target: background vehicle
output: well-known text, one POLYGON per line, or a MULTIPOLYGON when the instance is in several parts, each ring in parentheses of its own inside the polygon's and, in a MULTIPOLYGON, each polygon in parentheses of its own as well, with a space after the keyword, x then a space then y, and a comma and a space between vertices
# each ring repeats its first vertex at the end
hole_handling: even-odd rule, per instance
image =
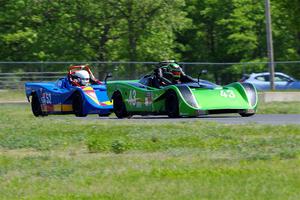
POLYGON ((69 72, 67 76, 59 79, 55 82, 25 83, 26 96, 29 102, 31 96, 31 103, 32 111, 35 116, 44 116, 50 114, 65 114, 72 113, 79 117, 84 117, 88 114, 99 114, 99 116, 108 116, 112 111, 112 103, 108 98, 106 91, 106 86, 102 83, 96 79, 94 77, 88 66, 74 66, 69 68, 69 72), (85 70, 89 72, 91 85, 87 86, 80 86, 72 82, 72 74, 77 70, 85 70))
MULTIPOLYGON (((257 89, 258 90, 270 90, 270 76, 269 72, 264 72, 266 73, 253 73, 250 75, 244 75, 244 77, 239 81, 241 82, 248 83, 252 83, 257 89)), ((274 80, 275 88, 278 90, 300 90, 300 81, 297 80, 283 73, 277 72, 275 74, 274 80)))
POLYGON ((135 114, 146 115, 150 114, 159 115, 167 114, 169 117, 192 116, 196 116, 208 114, 229 113, 239 113, 242 117, 247 117, 255 114, 257 106, 257 93, 255 87, 250 83, 233 83, 223 87, 211 83, 207 81, 201 80, 193 82, 156 87, 153 84, 154 74, 149 74, 139 80, 125 81, 112 81, 107 84, 107 90, 109 98, 113 100, 114 110, 115 114, 119 118, 129 117, 135 114))

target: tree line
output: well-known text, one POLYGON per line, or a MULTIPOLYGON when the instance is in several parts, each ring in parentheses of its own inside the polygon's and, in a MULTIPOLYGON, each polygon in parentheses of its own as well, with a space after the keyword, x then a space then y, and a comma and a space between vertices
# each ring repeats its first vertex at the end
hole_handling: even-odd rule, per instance
MULTIPOLYGON (((264 0, 146 0, 107 0, 103 1, 95 0, 0 0, 0 61, 126 61, 156 61, 173 58, 180 61, 223 62, 267 61, 264 0)), ((300 0, 271 0, 272 9, 273 31, 275 55, 275 60, 300 60, 300 0)), ((289 69, 300 74, 299 69, 289 69)), ((131 67, 131 73, 136 69, 131 67)))

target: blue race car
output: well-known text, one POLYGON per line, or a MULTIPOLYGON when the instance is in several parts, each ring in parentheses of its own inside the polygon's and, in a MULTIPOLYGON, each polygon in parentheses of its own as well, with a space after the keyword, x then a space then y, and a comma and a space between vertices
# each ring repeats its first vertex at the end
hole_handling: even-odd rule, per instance
POLYGON ((31 106, 34 117, 45 116, 49 114, 74 114, 78 117, 84 117, 88 114, 97 114, 100 116, 107 116, 113 111, 113 106, 107 95, 106 85, 95 78, 88 66, 73 66, 69 68, 67 76, 59 79, 55 82, 26 83, 25 84, 26 95, 29 102, 31 96, 31 106))

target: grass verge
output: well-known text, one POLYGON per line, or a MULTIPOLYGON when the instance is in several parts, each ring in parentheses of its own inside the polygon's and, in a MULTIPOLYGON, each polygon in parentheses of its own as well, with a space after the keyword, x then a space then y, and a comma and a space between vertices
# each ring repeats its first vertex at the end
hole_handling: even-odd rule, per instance
POLYGON ((258 114, 300 114, 300 99, 299 102, 277 102, 263 103, 259 103, 258 106, 258 114))
POLYGON ((150 121, 143 123, 138 123, 133 120, 110 120, 90 118, 76 118, 72 115, 62 116, 50 116, 42 118, 36 118, 32 116, 29 106, 0 106, 0 199, 223 199, 300 199, 300 126, 293 125, 281 126, 258 125, 254 124, 242 125, 230 125, 202 122, 203 121, 165 123, 150 121))
POLYGON ((23 102, 27 101, 25 94, 25 91, 23 90, 0 90, 0 102, 3 101, 25 101, 23 102))

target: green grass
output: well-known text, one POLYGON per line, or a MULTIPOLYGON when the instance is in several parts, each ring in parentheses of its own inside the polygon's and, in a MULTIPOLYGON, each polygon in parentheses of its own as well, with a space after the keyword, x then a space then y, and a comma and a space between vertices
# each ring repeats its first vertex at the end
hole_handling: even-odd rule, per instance
POLYGON ((0 105, 0 199, 177 199, 300 199, 300 126, 293 125, 283 126, 259 125, 255 124, 241 125, 231 125, 203 122, 199 120, 191 122, 173 122, 163 123, 158 120, 150 120, 144 123, 139 123, 134 120, 109 120, 92 117, 84 118, 76 118, 72 115, 37 118, 33 117, 28 106, 0 105))
POLYGON ((277 102, 263 103, 259 103, 258 106, 258 114, 300 114, 300 99, 299 102, 277 102))
POLYGON ((9 89, 7 90, 0 90, 0 101, 27 101, 25 94, 25 90, 13 90, 9 89))

